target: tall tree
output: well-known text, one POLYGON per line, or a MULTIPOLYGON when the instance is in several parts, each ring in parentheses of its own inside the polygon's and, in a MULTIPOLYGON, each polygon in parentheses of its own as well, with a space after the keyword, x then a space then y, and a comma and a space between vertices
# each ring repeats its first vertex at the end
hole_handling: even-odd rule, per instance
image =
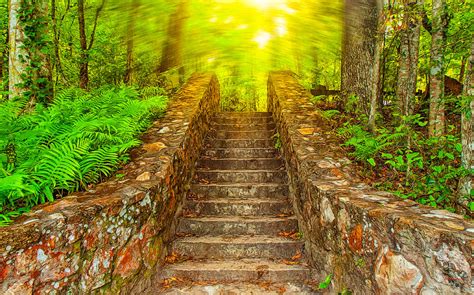
POLYGON ((87 89, 89 82, 89 61, 90 55, 89 53, 94 43, 95 37, 98 21, 100 14, 104 8, 106 0, 102 0, 100 5, 97 9, 95 15, 93 27, 88 43, 86 32, 85 13, 85 0, 78 0, 78 20, 79 26, 80 44, 81 50, 80 73, 80 80, 79 84, 82 89, 87 89))
POLYGON ((429 121, 429 136, 438 136, 443 134, 445 130, 445 119, 444 96, 444 78, 445 74, 444 63, 444 59, 445 33, 447 24, 446 11, 446 4, 445 0, 432 0, 432 25, 431 29, 432 35, 430 73, 430 98, 429 121))
POLYGON ((129 17, 127 25, 126 41, 127 45, 127 56, 126 69, 124 77, 124 84, 131 84, 133 81, 134 46, 135 32, 135 26, 136 18, 138 17, 138 13, 140 4, 140 0, 131 0, 129 4, 129 17))
POLYGON ((20 0, 12 0, 10 4, 9 37, 10 52, 9 53, 9 82, 10 98, 14 98, 23 97, 29 99, 25 109, 31 109, 38 101, 47 103, 52 98, 51 85, 51 66, 49 53, 50 47, 50 42, 48 38, 48 10, 49 6, 47 0, 34 0, 30 1, 20 0))
POLYGON ((376 125, 375 119, 376 121, 377 102, 379 101, 381 76, 381 57, 383 49, 384 43, 385 28, 384 11, 384 5, 383 0, 376 0, 375 13, 377 16, 377 20, 376 31, 372 33, 375 35, 375 44, 373 58, 373 62, 371 71, 372 75, 371 84, 371 89, 370 104, 368 122, 368 126, 372 133, 375 129, 376 125))
POLYGON ((356 95, 359 100, 359 107, 366 115, 371 116, 371 124, 373 128, 375 117, 375 108, 371 108, 374 97, 379 92, 373 90, 378 88, 378 82, 380 62, 379 34, 381 29, 380 24, 382 8, 382 0, 345 0, 343 44, 342 57, 342 64, 341 75, 342 73, 341 87, 343 99, 342 102, 344 105, 350 95, 356 95))
POLYGON ((180 0, 176 10, 173 14, 171 14, 169 19, 167 40, 165 42, 162 53, 161 63, 159 68, 159 72, 162 73, 174 68, 179 68, 180 72, 183 72, 182 65, 183 37, 183 33, 184 23, 186 18, 186 14, 187 0, 180 0))
MULTIPOLYGON (((473 149, 474 141, 474 137, 473 133, 474 127, 474 122, 473 118, 474 112, 474 58, 474 35, 473 37, 467 72, 464 84, 463 93, 467 103, 465 108, 462 112, 461 124, 462 144, 462 166, 470 172, 474 167, 474 153, 473 149)), ((460 195, 457 202, 464 207, 465 207, 467 200, 471 193, 472 187, 472 175, 468 175, 460 179, 459 186, 460 195)))
POLYGON ((412 101, 416 92, 417 78, 418 62, 420 42, 420 36, 421 20, 419 15, 422 10, 423 0, 402 0, 403 10, 402 27, 400 33, 400 43, 399 66, 396 94, 399 100, 399 110, 402 115, 407 116, 411 114, 412 110, 412 101))
POLYGON ((21 56, 27 56, 23 46, 24 38, 24 33, 23 28, 20 24, 18 18, 18 12, 21 6, 22 0, 10 0, 9 19, 9 94, 10 99, 16 98, 21 96, 25 90, 20 86, 23 81, 21 75, 26 69, 26 64, 22 60, 21 56))

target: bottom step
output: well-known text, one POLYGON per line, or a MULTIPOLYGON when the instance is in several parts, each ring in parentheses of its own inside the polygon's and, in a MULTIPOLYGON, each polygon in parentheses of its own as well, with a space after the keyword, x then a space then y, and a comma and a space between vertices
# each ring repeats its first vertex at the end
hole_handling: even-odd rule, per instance
POLYGON ((275 283, 286 282, 304 282, 311 279, 309 268, 302 265, 289 265, 282 263, 277 263, 266 260, 243 259, 238 261, 190 261, 169 265, 165 268, 163 278, 178 278, 185 281, 204 282, 214 281, 221 282, 271 282, 275 283))
POLYGON ((162 290, 158 293, 154 292, 145 292, 145 294, 155 294, 178 295, 188 294, 205 295, 258 295, 262 294, 267 295, 301 295, 320 294, 320 292, 316 292, 306 286, 291 283, 285 284, 281 283, 277 284, 243 284, 215 285, 211 285, 181 286, 171 287, 162 290))

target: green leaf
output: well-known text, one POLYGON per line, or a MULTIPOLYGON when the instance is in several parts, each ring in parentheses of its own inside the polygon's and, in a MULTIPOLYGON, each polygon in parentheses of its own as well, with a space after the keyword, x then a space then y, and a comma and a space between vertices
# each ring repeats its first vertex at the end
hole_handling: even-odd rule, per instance
POLYGON ((319 289, 326 289, 330 286, 332 278, 332 274, 329 274, 325 279, 324 281, 319 284, 319 289))
POLYGON ((381 154, 382 158, 387 159, 393 159, 394 156, 391 154, 387 153, 383 153, 381 154))
POLYGON ((369 158, 368 160, 367 158, 367 161, 371 166, 375 167, 376 165, 376 163, 374 159, 373 158, 369 158))

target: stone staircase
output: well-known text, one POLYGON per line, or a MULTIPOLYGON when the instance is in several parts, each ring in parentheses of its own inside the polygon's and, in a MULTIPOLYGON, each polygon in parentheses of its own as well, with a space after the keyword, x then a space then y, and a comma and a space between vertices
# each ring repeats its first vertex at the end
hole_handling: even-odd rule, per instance
POLYGON ((304 242, 298 238, 298 225, 290 204, 288 181, 284 163, 274 145, 275 125, 270 113, 220 113, 214 118, 205 149, 198 162, 194 182, 188 195, 178 229, 178 236, 174 243, 168 260, 169 264, 164 268, 163 293, 168 294, 313 294, 306 284, 310 279, 310 272, 304 261, 303 252, 304 242))

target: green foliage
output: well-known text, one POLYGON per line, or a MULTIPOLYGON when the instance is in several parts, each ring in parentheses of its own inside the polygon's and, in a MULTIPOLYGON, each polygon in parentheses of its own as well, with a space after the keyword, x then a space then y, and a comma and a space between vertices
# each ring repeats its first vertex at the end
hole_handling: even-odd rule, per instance
POLYGON ((420 115, 416 115, 408 117, 402 117, 402 123, 392 128, 381 128, 374 134, 369 133, 361 126, 347 123, 337 131, 345 141, 344 146, 351 148, 350 156, 352 156, 385 182, 377 184, 382 188, 391 190, 403 198, 409 198, 430 206, 438 208, 443 208, 453 211, 459 178, 472 173, 461 167, 459 159, 462 151, 462 147, 458 136, 448 134, 444 136, 431 138, 426 137, 420 128, 426 126, 426 122, 422 121, 420 115))
POLYGON ((319 288, 321 290, 323 290, 329 288, 329 287, 331 283, 333 274, 332 276, 332 274, 328 274, 330 275, 326 276, 325 280, 321 282, 320 281, 319 288))
POLYGON ((274 145, 276 149, 281 150, 282 146, 282 143, 281 138, 279 133, 276 133, 273 137, 273 139, 275 143, 274 145))
POLYGON ((119 167, 129 159, 128 151, 139 144, 138 135, 147 128, 152 120, 163 114, 167 100, 165 96, 155 96, 144 99, 140 98, 137 92, 130 88, 109 88, 99 89, 91 93, 85 93, 77 89, 70 89, 60 93, 47 109, 39 103, 33 113, 17 116, 21 111, 21 105, 13 101, 3 102, 0 107, 0 225, 7 224, 10 220, 35 205, 51 201, 62 195, 85 188, 90 184, 96 183, 109 176, 119 167))

